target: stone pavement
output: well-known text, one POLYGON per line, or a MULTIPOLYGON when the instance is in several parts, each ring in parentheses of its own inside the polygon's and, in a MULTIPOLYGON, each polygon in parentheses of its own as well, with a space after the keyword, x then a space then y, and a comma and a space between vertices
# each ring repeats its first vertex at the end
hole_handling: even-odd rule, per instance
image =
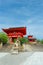
POLYGON ((29 57, 34 53, 32 52, 20 52, 20 53, 16 55, 14 53, 13 55, 9 53, 8 53, 4 56, 1 58, 0 59, 0 65, 19 65, 26 61, 28 57, 29 57))
POLYGON ((23 63, 19 65, 43 65, 43 52, 35 52, 34 54, 27 58, 27 60, 23 63))
POLYGON ((0 59, 9 54, 10 53, 0 53, 0 59))
MULTIPOLYGON (((39 44, 37 43, 36 45, 32 44, 24 44, 24 49, 21 51, 30 52, 37 52, 38 51, 43 52, 43 44, 39 44)), ((1 49, 0 48, 0 52, 10 52, 12 48, 12 45, 7 47, 6 46, 1 49)))
POLYGON ((43 52, 23 52, 25 53, 20 53, 17 55, 13 55, 9 53, 0 53, 0 65, 43 65, 43 52))

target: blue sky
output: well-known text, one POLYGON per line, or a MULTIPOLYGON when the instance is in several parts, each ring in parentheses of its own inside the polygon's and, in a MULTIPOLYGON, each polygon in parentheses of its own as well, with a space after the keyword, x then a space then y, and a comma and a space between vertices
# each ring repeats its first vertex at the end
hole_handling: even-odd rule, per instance
POLYGON ((27 28, 27 35, 30 35, 28 34, 35 35, 33 36, 39 39, 43 39, 43 0, 0 0, 0 31, 3 31, 1 29, 3 28, 16 27, 26 26, 27 28))

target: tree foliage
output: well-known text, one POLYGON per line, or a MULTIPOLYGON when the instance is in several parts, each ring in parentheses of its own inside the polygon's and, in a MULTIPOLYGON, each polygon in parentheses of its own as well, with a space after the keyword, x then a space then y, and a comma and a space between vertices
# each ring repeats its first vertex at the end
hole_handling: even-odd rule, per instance
POLYGON ((41 42, 39 43, 42 43, 43 45, 43 39, 39 41, 41 42))
POLYGON ((0 42, 3 42, 1 43, 6 44, 8 40, 8 37, 5 33, 1 32, 0 35, 0 42))
POLYGON ((37 42, 43 44, 43 39, 39 40, 37 40, 37 42))
POLYGON ((14 44, 17 40, 18 39, 14 39, 14 44))
POLYGON ((23 38, 19 38, 20 42, 21 45, 28 42, 28 39, 24 37, 23 38))

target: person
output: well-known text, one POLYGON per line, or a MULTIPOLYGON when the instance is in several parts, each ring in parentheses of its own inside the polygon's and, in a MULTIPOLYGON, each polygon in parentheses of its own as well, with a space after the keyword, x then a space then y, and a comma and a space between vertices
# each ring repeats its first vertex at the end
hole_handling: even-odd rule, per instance
POLYGON ((13 45, 11 51, 11 53, 16 53, 14 52, 18 53, 20 44, 20 42, 17 38, 17 40, 13 45))

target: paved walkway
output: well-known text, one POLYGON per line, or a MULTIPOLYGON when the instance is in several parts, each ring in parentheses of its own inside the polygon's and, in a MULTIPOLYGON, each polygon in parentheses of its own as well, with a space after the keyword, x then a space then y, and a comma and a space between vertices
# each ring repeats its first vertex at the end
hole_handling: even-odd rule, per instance
POLYGON ((33 52, 35 53, 31 52, 23 52, 25 53, 21 53, 17 55, 13 55, 8 53, 0 53, 0 65, 43 65, 43 52, 33 52))
POLYGON ((9 54, 10 53, 0 53, 0 59, 9 54))
POLYGON ((22 52, 17 55, 13 55, 8 53, 2 57, 0 59, 0 65, 19 65, 26 61, 28 57, 29 57, 34 53, 32 52, 26 52, 22 53, 22 52))
POLYGON ((43 65, 43 52, 35 52, 34 54, 27 58, 27 60, 23 63, 20 65, 43 65))

